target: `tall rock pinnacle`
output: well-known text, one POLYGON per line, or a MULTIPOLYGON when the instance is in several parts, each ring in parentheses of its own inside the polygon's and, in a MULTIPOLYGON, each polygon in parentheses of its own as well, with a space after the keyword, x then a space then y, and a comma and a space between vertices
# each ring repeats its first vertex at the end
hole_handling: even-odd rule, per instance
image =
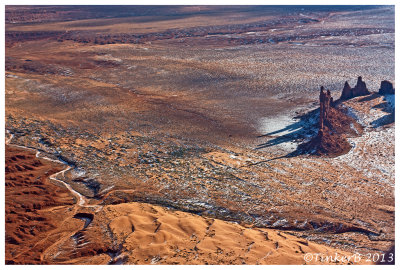
POLYGON ((359 76, 357 80, 357 83, 355 87, 353 88, 352 89, 346 80, 340 99, 343 100, 351 99, 351 98, 359 96, 364 96, 370 94, 366 86, 366 83, 363 81, 361 76, 359 76))

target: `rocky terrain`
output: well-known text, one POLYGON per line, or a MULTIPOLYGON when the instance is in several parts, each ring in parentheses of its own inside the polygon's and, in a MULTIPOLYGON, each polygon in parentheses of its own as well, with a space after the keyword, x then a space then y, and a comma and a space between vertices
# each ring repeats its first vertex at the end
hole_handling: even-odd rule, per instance
MULTIPOLYGON (((181 264, 304 264, 303 255, 309 252, 331 254, 339 252, 340 256, 351 256, 351 253, 338 250, 322 245, 313 243, 283 231, 249 227, 212 218, 208 218, 145 203, 126 203, 96 207, 80 203, 79 197, 74 196, 63 186, 59 187, 52 176, 57 174, 63 167, 58 164, 36 156, 33 150, 14 146, 6 146, 6 264, 181 264)), ((316 260, 308 263, 317 265, 320 261, 316 260)))
POLYGON ((304 253, 316 251, 366 254, 375 252, 382 255, 394 245, 394 9, 390 6, 371 7, 231 7, 131 7, 126 9, 116 6, 107 11, 99 7, 6 7, 6 72, 5 77, 6 129, 9 146, 6 150, 6 263, 133 264, 304 264, 304 253), (21 201, 28 193, 30 200, 21 201))
MULTIPOLYGON (((334 155, 338 156, 346 153, 352 148, 345 136, 346 133, 357 135, 362 132, 362 127, 353 119, 335 108, 333 99, 329 90, 326 91, 322 85, 320 92, 320 104, 319 117, 318 132, 317 136, 299 147, 300 151, 312 153, 319 155, 325 155, 330 156, 334 155)), ((346 85, 343 92, 347 91, 346 85)))

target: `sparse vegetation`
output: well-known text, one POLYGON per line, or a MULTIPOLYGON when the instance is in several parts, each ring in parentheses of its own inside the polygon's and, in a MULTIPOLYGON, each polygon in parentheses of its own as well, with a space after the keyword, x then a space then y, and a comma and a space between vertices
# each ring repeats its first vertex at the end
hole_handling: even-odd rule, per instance
MULTIPOLYGON (((332 7, 331 11, 320 7, 308 7, 303 10, 277 7, 272 8, 234 7, 228 11, 218 6, 197 12, 183 7, 152 8, 140 7, 123 10, 118 6, 106 11, 99 7, 70 7, 66 12, 61 5, 41 12, 38 8, 6 6, 6 128, 13 137, 11 143, 40 150, 40 156, 62 161, 72 168, 56 176, 100 209, 119 209, 119 204, 134 202, 148 203, 201 215, 203 221, 216 218, 236 222, 248 227, 281 229, 314 242, 353 252, 385 251, 392 243, 394 235, 394 112, 391 97, 384 97, 376 93, 344 101, 338 108, 358 121, 365 131, 350 139, 348 153, 335 158, 310 156, 306 152, 294 154, 292 147, 308 141, 318 132, 318 86, 325 85, 335 99, 339 98, 345 79, 353 86, 361 74, 371 92, 377 92, 383 80, 394 81, 394 9, 390 7, 332 7), (168 15, 171 9, 177 9, 174 16, 168 15)), ((116 263, 127 259, 118 257, 123 248, 119 234, 112 234, 109 224, 101 224, 101 219, 114 219, 114 213, 101 210, 88 228, 111 238, 95 249, 77 249, 74 259, 86 256, 116 263)), ((82 229, 69 243, 73 248, 84 244, 82 229)), ((53 249, 45 259, 55 263, 63 262, 69 255, 58 260, 53 249)), ((146 262, 160 263, 164 260, 156 254, 146 262)), ((351 131, 359 125, 350 120, 345 127, 351 131)), ((122 221, 132 234, 132 225, 123 217, 122 221)), ((90 245, 97 245, 100 240, 91 239, 90 245)), ((74 205, 74 210, 87 208, 74 205)))

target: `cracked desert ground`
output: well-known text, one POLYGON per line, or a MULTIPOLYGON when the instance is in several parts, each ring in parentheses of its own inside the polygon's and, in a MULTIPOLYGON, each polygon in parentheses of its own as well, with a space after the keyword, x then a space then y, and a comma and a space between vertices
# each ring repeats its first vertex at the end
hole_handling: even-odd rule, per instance
POLYGON ((394 6, 36 6, 6 6, 5 83, 6 172, 5 189, 5 264, 373 264, 371 254, 379 254, 380 258, 394 246, 394 141, 394 96, 377 95, 382 80, 394 81, 394 6), (341 105, 362 127, 362 134, 347 138, 352 149, 336 157, 296 152, 297 147, 317 134, 320 86, 330 89, 335 100, 339 98, 346 80, 353 87, 361 75, 372 94, 343 101, 341 105), (350 256, 357 252, 364 256, 361 262, 304 261, 307 253, 350 256))

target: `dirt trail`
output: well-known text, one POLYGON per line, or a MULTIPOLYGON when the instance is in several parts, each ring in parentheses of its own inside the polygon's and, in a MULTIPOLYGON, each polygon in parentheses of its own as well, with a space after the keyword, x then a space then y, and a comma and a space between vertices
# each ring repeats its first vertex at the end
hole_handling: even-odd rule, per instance
MULTIPOLYGON (((314 252, 328 254, 338 253, 344 255, 349 255, 349 253, 319 244, 306 241, 293 235, 275 230, 258 228, 248 228, 237 224, 216 219, 212 219, 181 211, 172 211, 167 208, 150 204, 134 202, 100 206, 101 201, 97 201, 93 204, 89 204, 88 199, 58 177, 64 177, 65 172, 74 168, 68 165, 64 168, 59 166, 46 176, 46 178, 63 183, 76 199, 68 205, 52 207, 40 210, 46 212, 49 221, 54 218, 51 214, 55 209, 59 209, 58 220, 54 220, 54 226, 33 238, 29 244, 18 247, 18 254, 9 256, 11 262, 20 263, 26 262, 33 254, 36 259, 32 263, 73 264, 244 264, 303 264, 305 252, 314 252), (109 228, 105 231, 101 229, 105 224, 109 228), (101 207, 96 209, 87 209, 101 207)), ((42 157, 39 150, 23 146, 14 145, 15 147, 30 150, 30 160, 35 160, 32 150, 36 150, 35 157, 65 165, 62 161, 42 157)), ((105 189, 103 193, 103 200, 116 190, 105 189)), ((5 141, 11 146, 13 135, 5 141)), ((136 190, 124 190, 129 193, 136 190)), ((319 264, 316 260, 310 264, 319 264)))
POLYGON ((11 144, 12 139, 14 138, 14 134, 12 134, 9 130, 5 130, 7 134, 10 134, 9 138, 6 138, 5 144, 8 145, 19 148, 36 151, 36 157, 40 159, 44 159, 52 162, 59 163, 63 164, 67 166, 64 170, 60 171, 49 176, 49 179, 62 183, 77 199, 77 206, 80 207, 100 207, 96 204, 97 205, 88 205, 86 197, 77 191, 72 188, 69 184, 62 180, 57 178, 57 176, 61 174, 63 176, 64 176, 66 172, 73 169, 73 168, 64 162, 46 157, 44 157, 40 156, 41 152, 41 151, 35 148, 22 146, 21 145, 11 144))
MULTIPOLYGON (((25 149, 31 151, 36 151, 35 156, 40 159, 44 159, 49 161, 66 165, 66 168, 49 176, 49 179, 60 183, 64 185, 73 195, 76 199, 76 203, 72 212, 72 216, 78 215, 82 208, 94 208, 97 213, 102 207, 96 204, 94 205, 89 205, 85 196, 73 189, 69 184, 62 180, 56 177, 60 175, 64 176, 66 172, 73 169, 73 168, 64 162, 46 157, 40 156, 41 151, 33 147, 29 147, 13 144, 11 142, 15 135, 8 130, 5 131, 10 136, 5 140, 5 144, 11 146, 18 148, 25 149)), ((55 241, 42 252, 40 256, 41 261, 44 261, 44 257, 46 256, 47 251, 53 249, 51 248, 55 246, 60 243, 64 239, 59 239, 59 241, 55 241)), ((22 251, 12 259, 16 259, 22 255, 26 253, 26 251, 22 251)), ((48 236, 40 241, 35 245, 48 241, 47 240, 48 236)), ((71 218, 68 215, 61 224, 63 224, 71 218)), ((88 221, 83 220, 85 223, 85 228, 90 224, 86 222, 88 221)), ((71 232, 71 237, 78 232, 76 231, 71 232)))

